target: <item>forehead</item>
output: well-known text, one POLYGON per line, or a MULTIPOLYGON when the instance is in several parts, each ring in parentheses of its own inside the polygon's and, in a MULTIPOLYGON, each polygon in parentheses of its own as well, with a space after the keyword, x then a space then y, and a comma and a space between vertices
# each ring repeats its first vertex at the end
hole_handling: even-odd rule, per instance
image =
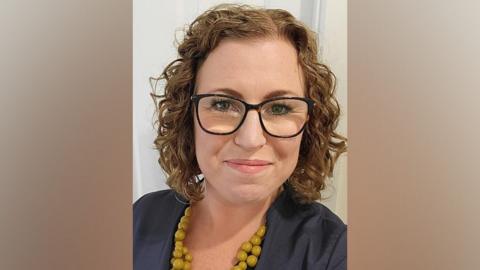
POLYGON ((288 92, 290 96, 304 96, 304 87, 303 78, 299 64, 296 50, 289 42, 282 39, 268 38, 270 39, 241 40, 227 39, 222 41, 209 55, 202 65, 197 74, 196 81, 196 89, 198 94, 217 92, 220 89, 231 89, 247 100, 260 100, 274 92, 288 92))

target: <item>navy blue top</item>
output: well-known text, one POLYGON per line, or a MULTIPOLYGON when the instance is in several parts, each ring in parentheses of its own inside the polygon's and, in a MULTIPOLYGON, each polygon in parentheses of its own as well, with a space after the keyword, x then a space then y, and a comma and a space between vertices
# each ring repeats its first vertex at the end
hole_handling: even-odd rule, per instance
MULTIPOLYGON (((302 204, 296 203, 293 198, 291 189, 285 184, 285 189, 276 199, 267 212, 266 220, 267 232, 262 243, 262 252, 254 270, 275 270, 279 269, 296 270, 340 270, 347 269, 347 226, 333 213, 320 203, 302 204)), ((170 270, 170 261, 176 228, 179 221, 187 205, 181 203, 182 197, 170 189, 147 194, 136 201, 133 207, 133 258, 134 270, 170 270)))

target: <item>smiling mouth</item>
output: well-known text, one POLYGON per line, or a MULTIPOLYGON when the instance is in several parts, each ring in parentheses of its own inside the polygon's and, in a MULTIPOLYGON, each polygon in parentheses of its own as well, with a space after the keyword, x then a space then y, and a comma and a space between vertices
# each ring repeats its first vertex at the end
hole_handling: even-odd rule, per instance
POLYGON ((224 161, 226 165, 240 172, 248 174, 253 174, 258 173, 270 167, 272 164, 271 162, 263 160, 257 160, 237 159, 230 159, 232 160, 228 160, 224 161))

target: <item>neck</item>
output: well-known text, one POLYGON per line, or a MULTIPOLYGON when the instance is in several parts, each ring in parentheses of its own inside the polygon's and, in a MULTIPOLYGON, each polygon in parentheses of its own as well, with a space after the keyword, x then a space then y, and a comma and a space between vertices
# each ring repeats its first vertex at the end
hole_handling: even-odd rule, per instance
POLYGON ((233 203, 223 199, 218 194, 213 188, 207 187, 208 192, 205 195, 204 199, 196 203, 192 207, 193 219, 196 226, 200 226, 205 228, 209 228, 217 233, 223 233, 225 236, 239 233, 244 230, 249 230, 256 229, 261 225, 265 223, 266 213, 279 192, 275 192, 266 198, 262 200, 238 203, 233 203))

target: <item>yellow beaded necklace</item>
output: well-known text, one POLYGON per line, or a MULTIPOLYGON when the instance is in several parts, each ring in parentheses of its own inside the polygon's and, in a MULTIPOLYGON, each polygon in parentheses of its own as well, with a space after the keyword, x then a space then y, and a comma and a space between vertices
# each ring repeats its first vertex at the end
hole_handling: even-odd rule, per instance
MULTIPOLYGON (((184 214, 181 218, 176 232, 175 233, 175 245, 170 262, 172 266, 172 269, 179 270, 191 270, 192 255, 189 252, 186 246, 184 246, 183 241, 185 239, 191 213, 191 207, 186 207, 184 214)), ((237 254, 238 263, 232 267, 232 270, 246 270, 248 265, 250 267, 255 267, 258 261, 258 258, 261 253, 261 244, 266 232, 266 226, 262 225, 250 239, 242 244, 237 254)))

